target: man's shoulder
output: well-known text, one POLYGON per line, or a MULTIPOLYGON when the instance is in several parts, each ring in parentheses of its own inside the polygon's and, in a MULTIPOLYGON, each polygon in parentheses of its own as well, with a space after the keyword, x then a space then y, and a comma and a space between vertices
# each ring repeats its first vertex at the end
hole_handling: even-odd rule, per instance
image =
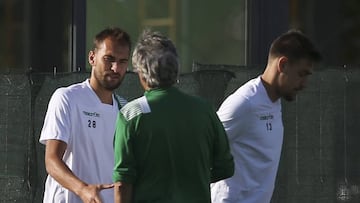
POLYGON ((242 85, 231 94, 227 96, 223 103, 221 105, 218 111, 218 114, 224 111, 226 112, 230 111, 234 111, 239 112, 244 110, 248 111, 250 107, 251 107, 254 100, 257 100, 258 94, 259 93, 258 88, 258 84, 257 78, 255 78, 248 81, 242 85))
POLYGON ((259 78, 255 78, 248 81, 238 88, 234 93, 236 95, 241 96, 247 99, 248 99, 255 96, 259 93, 259 89, 261 81, 259 78))
POLYGON ((57 92, 63 94, 80 93, 86 89, 88 89, 88 88, 85 82, 81 82, 79 83, 75 83, 68 86, 65 86, 57 88, 55 92, 57 92))
POLYGON ((60 87, 56 89, 52 95, 52 100, 65 101, 75 100, 80 99, 84 99, 84 96, 88 94, 88 91, 86 90, 87 86, 82 83, 77 83, 69 86, 60 87))
POLYGON ((184 105, 191 106, 196 105, 200 108, 204 107, 206 108, 211 107, 211 104, 209 100, 205 99, 205 98, 198 95, 190 94, 184 92, 178 89, 177 89, 179 93, 178 95, 178 99, 179 105, 184 105))
POLYGON ((147 100, 145 96, 140 97, 126 104, 120 111, 126 120, 130 120, 142 114, 149 113, 151 112, 151 110, 147 100))

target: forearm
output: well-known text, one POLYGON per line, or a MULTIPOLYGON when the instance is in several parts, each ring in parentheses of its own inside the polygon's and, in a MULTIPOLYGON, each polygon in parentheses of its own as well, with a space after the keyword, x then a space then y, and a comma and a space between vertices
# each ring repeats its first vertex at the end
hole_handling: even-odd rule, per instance
POLYGON ((114 203, 130 203, 132 198, 132 184, 124 183, 120 182, 116 182, 114 186, 114 203))
POLYGON ((73 173, 64 162, 56 157, 48 157, 45 159, 46 163, 46 169, 49 175, 51 176, 60 184, 65 188, 69 190, 78 195, 79 195, 80 192, 82 188, 84 188, 87 184, 74 175, 73 173))

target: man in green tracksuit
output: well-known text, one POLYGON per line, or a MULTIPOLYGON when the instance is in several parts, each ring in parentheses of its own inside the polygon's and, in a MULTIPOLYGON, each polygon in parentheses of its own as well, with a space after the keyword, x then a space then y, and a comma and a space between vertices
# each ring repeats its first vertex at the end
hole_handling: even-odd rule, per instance
POLYGON ((159 33, 147 30, 142 35, 134 50, 132 60, 134 69, 138 72, 140 81, 145 91, 144 96, 134 100, 123 107, 118 116, 114 142, 115 164, 113 178, 115 185, 115 203, 131 202, 142 203, 148 202, 167 203, 203 203, 210 202, 210 183, 233 176, 234 166, 233 159, 230 153, 227 137, 223 127, 211 105, 203 99, 185 94, 173 86, 177 80, 179 69, 178 55, 175 47, 171 41, 159 33))

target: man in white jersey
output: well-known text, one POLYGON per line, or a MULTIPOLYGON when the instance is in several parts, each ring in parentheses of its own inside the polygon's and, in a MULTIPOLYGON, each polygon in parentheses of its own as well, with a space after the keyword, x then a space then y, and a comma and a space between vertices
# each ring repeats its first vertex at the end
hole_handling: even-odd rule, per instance
POLYGON ((281 152, 283 140, 283 128, 281 108, 281 98, 290 101, 294 100, 298 92, 304 88, 308 76, 312 73, 314 64, 320 61, 321 57, 319 52, 315 48, 311 41, 299 31, 291 30, 276 38, 271 45, 268 58, 268 63, 263 74, 247 82, 225 100, 220 107, 217 113, 225 128, 229 139, 231 151, 233 155, 235 163, 235 171, 232 177, 215 183, 211 185, 212 203, 270 203, 273 191, 281 152))
POLYGON ((120 107, 127 103, 124 99, 116 97, 113 92, 121 83, 127 70, 130 53, 131 43, 129 35, 119 28, 106 28, 94 37, 94 48, 89 53, 88 59, 92 69, 90 78, 81 83, 57 89, 51 97, 40 138, 40 142, 46 145, 45 156, 45 163, 48 176, 45 184, 44 203, 110 203, 114 202, 112 178, 112 171, 114 163, 113 148, 113 140, 116 118, 120 107))

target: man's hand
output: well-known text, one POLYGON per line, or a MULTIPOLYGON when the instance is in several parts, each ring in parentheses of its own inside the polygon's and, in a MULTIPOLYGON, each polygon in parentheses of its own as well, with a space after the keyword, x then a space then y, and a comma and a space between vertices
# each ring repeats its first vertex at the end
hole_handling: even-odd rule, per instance
POLYGON ((78 195, 84 203, 102 203, 102 201, 99 195, 100 191, 104 189, 109 189, 114 187, 114 184, 98 184, 96 185, 86 185, 83 187, 81 189, 78 194, 78 195))

